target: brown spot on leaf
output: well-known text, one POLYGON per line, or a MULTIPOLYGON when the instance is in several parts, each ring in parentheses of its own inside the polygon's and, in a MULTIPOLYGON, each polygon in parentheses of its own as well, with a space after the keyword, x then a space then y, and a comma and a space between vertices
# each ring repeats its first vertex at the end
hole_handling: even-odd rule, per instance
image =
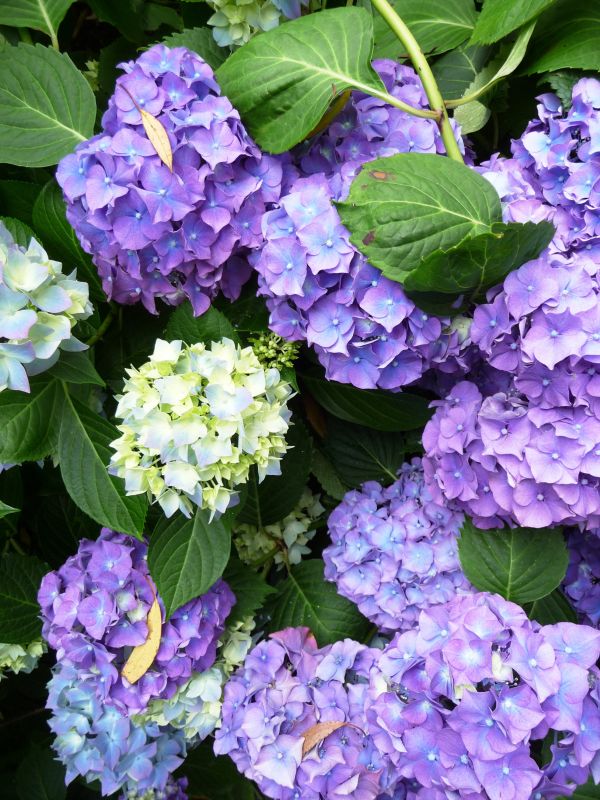
POLYGON ((375 239, 375 232, 372 230, 367 233, 363 239, 363 244, 366 246, 370 245, 375 239))
POLYGON ((379 180, 386 180, 390 177, 390 173, 385 172, 383 171, 373 170, 369 173, 374 179, 379 180))

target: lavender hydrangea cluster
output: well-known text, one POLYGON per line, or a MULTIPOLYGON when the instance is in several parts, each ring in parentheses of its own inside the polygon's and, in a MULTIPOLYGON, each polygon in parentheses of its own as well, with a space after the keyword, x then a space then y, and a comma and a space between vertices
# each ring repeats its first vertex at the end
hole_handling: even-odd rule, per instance
POLYGON ((463 516, 435 502, 424 478, 420 459, 416 458, 400 468, 398 481, 385 488, 375 481, 365 483, 360 489, 349 492, 329 516, 328 525, 332 542, 323 552, 326 579, 335 583, 340 594, 356 603, 361 612, 381 629, 387 631, 406 631, 416 626, 420 611, 448 601, 456 595, 473 590, 460 568, 457 541, 463 516))
POLYGON ((591 774, 600 782, 600 672, 595 665, 600 653, 600 631, 566 622, 542 627, 528 619, 522 609, 496 595, 480 593, 458 597, 447 604, 421 612, 418 629, 398 634, 382 653, 371 675, 371 701, 368 707, 369 731, 380 753, 392 761, 398 778, 407 782, 402 789, 420 786, 413 796, 428 800, 459 800, 537 800, 567 796, 591 774))
MULTIPOLYGON (((365 389, 378 388, 396 390, 420 378, 434 364, 440 369, 453 369, 452 357, 460 354, 461 336, 448 320, 426 315, 407 297, 399 284, 384 277, 350 244, 349 233, 342 224, 333 202, 345 198, 352 179, 362 164, 377 157, 403 152, 435 153, 443 148, 435 123, 427 119, 417 119, 372 97, 354 93, 348 107, 304 155, 297 154, 302 172, 281 199, 278 208, 267 212, 262 219, 264 246, 250 258, 259 276, 259 293, 265 296, 270 313, 270 329, 290 341, 305 341, 313 347, 329 378, 365 389)), ((428 100, 413 70, 387 61, 373 62, 393 96, 424 108, 428 100)))
POLYGON ((188 784, 187 778, 183 777, 176 780, 171 778, 163 790, 158 790, 150 789, 141 793, 135 790, 127 791, 121 795, 120 800, 189 800, 186 791, 188 784))
POLYGON ((457 385, 437 407, 436 414, 424 431, 425 468, 445 497, 473 516, 480 527, 491 527, 502 521, 541 528, 562 522, 596 528, 600 523, 600 291, 599 283, 600 239, 598 192, 592 188, 600 182, 600 162, 595 154, 600 147, 600 81, 582 80, 573 89, 573 107, 563 116, 556 97, 542 96, 539 121, 531 123, 519 141, 513 144, 514 158, 505 160, 497 158, 481 169, 503 196, 505 220, 551 219, 557 232, 548 249, 537 259, 523 265, 488 294, 488 302, 475 310, 469 335, 484 359, 485 388, 468 381, 457 385))
POLYGON ((563 590, 578 614, 581 622, 600 629, 600 535, 599 531, 585 532, 574 530, 568 534, 569 566, 562 586, 563 590))
POLYGON ((205 594, 181 607, 163 624, 159 649, 151 668, 133 685, 120 673, 130 649, 144 643, 148 635, 147 616, 157 594, 147 567, 147 544, 104 528, 96 541, 81 540, 78 550, 60 569, 45 575, 37 597, 42 610, 43 636, 57 653, 57 665, 49 686, 48 707, 53 714, 49 724, 56 736, 54 747, 67 769, 67 782, 82 774, 88 781, 99 780, 106 795, 123 787, 140 791, 164 788, 169 775, 185 758, 185 732, 150 721, 134 721, 133 716, 146 710, 151 699, 172 697, 193 673, 206 670, 215 662, 217 642, 235 599, 227 584, 220 580, 205 594))
POLYGON ((260 219, 268 205, 279 199, 282 174, 281 160, 262 154, 246 133, 237 112, 223 95, 208 64, 186 48, 155 45, 134 60, 120 65, 126 74, 120 77, 102 120, 102 132, 84 143, 60 162, 56 175, 67 202, 67 215, 85 251, 92 255, 107 295, 120 303, 141 302, 154 314, 158 297, 173 306, 188 297, 196 315, 205 311, 218 291, 233 300, 251 273, 243 254, 261 243, 260 219), (141 110, 158 119, 168 135, 173 161, 172 170, 162 162, 143 128, 141 110))
POLYGON ((379 652, 348 639, 319 649, 314 638, 306 628, 288 628, 257 645, 246 658, 243 667, 234 674, 225 687, 222 724, 215 737, 215 754, 229 754, 242 774, 255 781, 263 795, 280 800, 313 800, 349 797, 373 800, 387 787, 389 780, 387 759, 381 757, 365 729, 365 706, 368 696, 368 676, 379 652), (341 723, 335 730, 325 723, 341 723))
POLYGON ((92 313, 87 283, 76 280, 76 273, 62 274, 62 264, 50 259, 40 244, 32 238, 27 247, 19 245, 5 225, 0 222, 0 392, 7 389, 29 392, 29 377, 53 367, 61 351, 79 351, 87 348, 71 333, 77 321, 87 319, 92 313))

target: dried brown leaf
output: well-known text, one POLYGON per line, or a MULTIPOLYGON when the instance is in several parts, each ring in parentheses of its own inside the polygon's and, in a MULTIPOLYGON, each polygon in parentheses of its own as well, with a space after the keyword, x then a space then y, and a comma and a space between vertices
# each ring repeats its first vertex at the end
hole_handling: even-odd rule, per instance
POLYGON ((349 724, 344 721, 331 721, 318 723, 309 728, 304 734, 304 740, 302 748, 302 758, 320 742, 332 733, 340 728, 349 724))
POLYGON ((156 151, 162 162, 172 171, 173 163, 173 154, 167 132, 162 123, 155 117, 143 109, 139 109, 146 134, 156 151))
POLYGON ((155 597, 147 617, 148 634, 145 642, 133 649, 123 668, 121 673, 123 677, 127 679, 130 684, 136 683, 148 670, 154 661, 160 645, 162 630, 162 619, 161 610, 158 601, 155 597))

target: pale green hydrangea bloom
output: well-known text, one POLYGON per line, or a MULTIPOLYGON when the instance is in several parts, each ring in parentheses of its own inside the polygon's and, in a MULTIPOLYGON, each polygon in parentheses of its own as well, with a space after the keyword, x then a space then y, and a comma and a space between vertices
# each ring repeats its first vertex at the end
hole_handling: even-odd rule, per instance
POLYGON ((201 673, 196 673, 170 698, 153 700, 144 713, 135 717, 136 721, 145 723, 154 722, 161 726, 170 725, 183 731, 188 743, 194 744, 206 738, 220 723, 223 687, 230 674, 242 663, 253 644, 252 633, 255 623, 250 617, 226 629, 219 644, 218 659, 213 667, 201 673))
POLYGON ((178 510, 190 517, 194 506, 222 512, 237 501, 236 488, 247 481, 252 467, 257 466, 259 481, 272 474, 280 474, 280 460, 287 448, 285 440, 291 413, 286 406, 293 390, 276 369, 264 369, 250 346, 243 349, 228 338, 208 345, 201 343, 188 346, 179 341, 157 340, 153 354, 140 368, 128 370, 123 393, 119 396, 116 414, 124 422, 118 427, 122 435, 110 445, 114 450, 109 471, 125 480, 126 492, 131 495, 146 493, 156 499, 168 518, 178 510))
POLYGON ((89 317, 92 313, 88 285, 76 279, 76 272, 63 276, 61 264, 50 259, 39 243, 32 238, 27 249, 17 244, 4 224, 0 222, 0 336, 3 340, 0 344, 0 391, 8 388, 28 392, 29 388, 28 376, 35 375, 50 368, 58 360, 59 349, 74 351, 85 349, 85 345, 72 336, 72 329, 77 321, 89 317))
POLYGON ((245 43, 258 31, 266 31, 278 26, 280 19, 280 12, 270 0, 207 0, 208 4, 216 12, 208 19, 208 24, 213 26, 213 37, 219 46, 239 46, 245 43))
POLYGON ((265 367, 274 368, 281 370, 292 367, 297 358, 300 347, 300 343, 296 342, 289 342, 276 334, 269 332, 264 332, 259 335, 249 340, 255 353, 260 361, 265 367))
POLYGON ((3 643, 0 643, 0 680, 4 677, 3 672, 8 671, 15 673, 23 672, 28 674, 34 670, 38 663, 39 659, 46 650, 46 645, 41 639, 31 643, 24 647, 20 645, 3 643))
POLYGON ((315 536, 314 522, 326 511, 320 502, 320 495, 314 495, 306 487, 296 508, 281 521, 260 528, 247 524, 237 525, 234 530, 234 540, 240 557, 246 564, 255 564, 274 551, 274 563, 281 565, 287 562, 290 565, 298 564, 310 551, 306 544, 315 536))

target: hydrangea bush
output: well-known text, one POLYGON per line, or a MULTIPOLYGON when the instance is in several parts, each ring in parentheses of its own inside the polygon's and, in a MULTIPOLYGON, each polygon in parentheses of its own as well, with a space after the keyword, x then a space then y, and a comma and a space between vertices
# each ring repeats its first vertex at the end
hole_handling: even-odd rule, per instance
POLYGON ((3 796, 32 800, 194 800, 592 800, 600 789, 600 72, 594 3, 455 0, 451 3, 321 0, 142 0, 0 4, 0 739, 3 796))

